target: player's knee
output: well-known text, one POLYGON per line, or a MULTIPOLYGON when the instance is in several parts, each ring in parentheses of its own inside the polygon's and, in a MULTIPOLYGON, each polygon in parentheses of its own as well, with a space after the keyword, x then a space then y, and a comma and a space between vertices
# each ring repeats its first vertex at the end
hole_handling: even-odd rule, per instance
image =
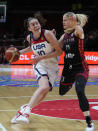
POLYGON ((71 85, 64 85, 60 83, 59 90, 59 95, 61 95, 61 96, 66 94, 72 87, 71 85))
POLYGON ((50 88, 49 86, 44 86, 41 88, 41 92, 44 94, 48 93, 50 88))

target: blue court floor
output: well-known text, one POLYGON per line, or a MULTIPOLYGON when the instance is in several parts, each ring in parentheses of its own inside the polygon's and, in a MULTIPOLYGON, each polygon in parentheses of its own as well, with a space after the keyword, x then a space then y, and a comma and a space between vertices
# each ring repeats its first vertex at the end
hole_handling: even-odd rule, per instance
MULTIPOLYGON (((32 65, 7 65, 9 66, 2 65, 4 66, 0 66, 0 86, 7 86, 22 87, 28 86, 31 87, 38 87, 38 84, 37 84, 35 76, 33 70, 32 65)), ((98 85, 98 65, 90 65, 89 68, 90 72, 89 70, 89 78, 87 84, 87 85, 91 86, 89 85, 98 85)), ((63 67, 63 65, 59 65, 59 74, 57 79, 55 83, 54 82, 54 87, 58 87, 59 86, 59 82, 63 67)))

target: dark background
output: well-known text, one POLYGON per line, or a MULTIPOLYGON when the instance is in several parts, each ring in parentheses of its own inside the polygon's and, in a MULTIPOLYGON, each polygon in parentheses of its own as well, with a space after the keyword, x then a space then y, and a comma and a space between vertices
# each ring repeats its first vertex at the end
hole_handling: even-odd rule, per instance
POLYGON ((88 51, 98 51, 98 4, 97 0, 63 0, 65 1, 59 0, 23 0, 1 0, 0 2, 4 1, 7 5, 7 13, 6 22, 2 23, 0 23, 0 48, 1 52, 5 52, 3 51, 7 49, 6 48, 13 45, 17 46, 17 48, 22 49, 20 48, 25 48, 25 46, 27 46, 26 40, 25 42, 26 32, 24 26, 24 20, 30 16, 33 16, 34 13, 38 11, 40 11, 45 19, 47 19, 46 25, 43 27, 47 29, 51 29, 55 28, 57 32, 57 37, 58 39, 63 32, 62 22, 62 18, 63 14, 69 11, 76 13, 83 13, 89 16, 88 22, 84 28, 85 36, 85 50, 88 51))
POLYGON ((9 33, 17 33, 19 31, 21 33, 23 33, 23 23, 24 19, 28 17, 28 16, 32 16, 36 11, 40 11, 44 14, 43 15, 47 20, 46 27, 50 29, 51 28, 56 28, 58 32, 61 32, 62 28, 62 16, 65 12, 70 11, 77 13, 84 13, 88 15, 89 17, 89 21, 85 28, 85 32, 89 32, 89 31, 98 29, 98 11, 97 0, 75 0, 63 0, 65 1, 59 0, 60 1, 52 0, 23 0, 25 1, 17 0, 10 0, 8 1, 7 2, 7 14, 6 31, 7 29, 9 33))

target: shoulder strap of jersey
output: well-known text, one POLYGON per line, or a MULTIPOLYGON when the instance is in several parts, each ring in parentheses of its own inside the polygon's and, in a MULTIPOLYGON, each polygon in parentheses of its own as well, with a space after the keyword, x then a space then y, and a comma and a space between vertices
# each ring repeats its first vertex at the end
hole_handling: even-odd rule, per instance
POLYGON ((45 34, 45 29, 42 29, 42 33, 46 41, 49 43, 50 42, 46 39, 45 34))

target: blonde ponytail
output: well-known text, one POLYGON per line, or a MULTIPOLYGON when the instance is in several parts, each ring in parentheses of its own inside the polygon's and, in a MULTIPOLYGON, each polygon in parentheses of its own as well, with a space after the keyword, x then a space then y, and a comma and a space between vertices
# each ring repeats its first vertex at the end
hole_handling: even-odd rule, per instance
POLYGON ((87 15, 83 14, 76 14, 76 17, 78 25, 82 26, 81 27, 85 26, 86 22, 87 24, 88 19, 87 15))

